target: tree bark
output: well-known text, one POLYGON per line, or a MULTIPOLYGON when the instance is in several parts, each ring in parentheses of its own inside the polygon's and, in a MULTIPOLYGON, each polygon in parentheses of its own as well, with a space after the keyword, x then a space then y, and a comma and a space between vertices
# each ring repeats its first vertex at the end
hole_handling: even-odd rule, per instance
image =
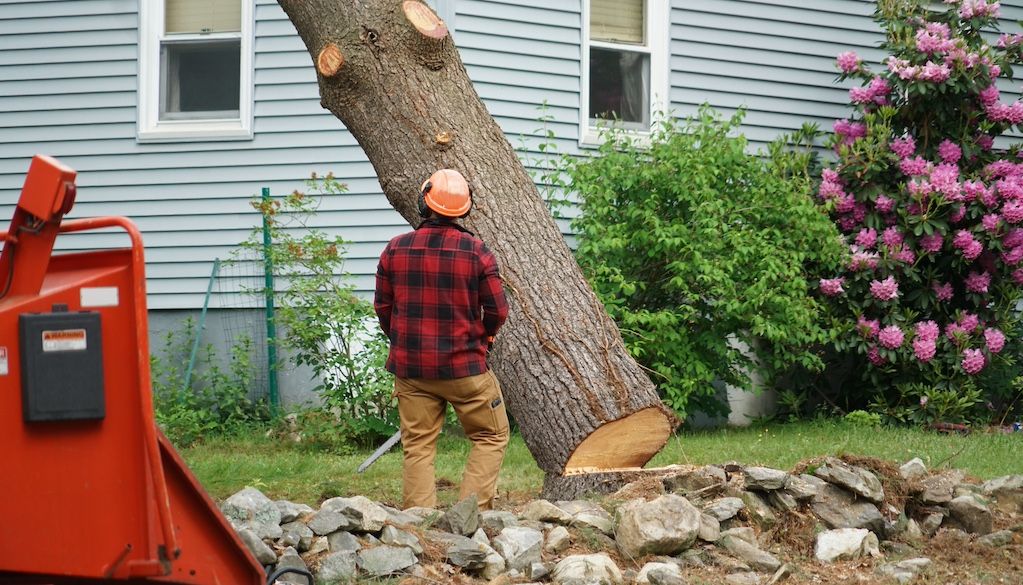
POLYGON ((580 470, 642 467, 664 444, 678 421, 662 404, 651 382, 627 351, 617 329, 586 282, 533 183, 502 132, 477 95, 444 23, 426 5, 414 0, 278 0, 303 39, 317 70, 322 105, 340 119, 362 146, 390 203, 412 225, 418 224, 417 200, 420 184, 438 168, 455 168, 464 174, 474 191, 474 209, 465 222, 496 254, 513 312, 497 339, 491 364, 504 389, 507 405, 538 465, 551 476, 580 470))

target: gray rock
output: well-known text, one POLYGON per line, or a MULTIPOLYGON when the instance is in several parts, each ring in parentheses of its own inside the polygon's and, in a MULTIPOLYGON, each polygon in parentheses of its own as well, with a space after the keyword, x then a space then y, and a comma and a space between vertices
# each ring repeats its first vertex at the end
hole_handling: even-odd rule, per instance
POLYGON ((846 489, 874 503, 881 503, 884 498, 882 486, 876 475, 869 471, 860 467, 850 465, 837 458, 830 457, 825 459, 824 464, 817 468, 814 473, 819 478, 846 489))
POLYGON ((313 539, 306 555, 315 555, 329 551, 329 544, 327 536, 318 536, 313 539))
POLYGON ((884 520, 876 506, 869 502, 857 499, 850 493, 834 485, 828 484, 821 487, 811 506, 812 510, 828 527, 836 529, 847 528, 865 528, 879 532, 884 529, 884 520))
POLYGON ((285 524, 299 519, 302 515, 311 513, 315 510, 308 505, 295 503, 285 500, 278 500, 274 502, 280 512, 280 523, 285 524))
POLYGON ((337 531, 326 536, 330 552, 344 552, 348 551, 353 552, 360 550, 363 546, 354 535, 345 531, 337 531))
POLYGON ((566 525, 571 521, 572 515, 559 507, 544 499, 530 501, 524 508, 519 515, 523 519, 542 522, 546 522, 566 525))
POLYGON ((228 498, 221 504, 220 509, 224 515, 236 529, 248 529, 255 533, 260 539, 265 538, 275 539, 280 537, 283 532, 280 526, 281 522, 281 515, 277 505, 256 488, 246 487, 228 498))
POLYGON ((983 494, 994 499, 996 509, 1005 513, 1023 513, 1023 475, 1010 475, 993 479, 982 484, 983 494))
POLYGON ((315 576, 317 582, 322 583, 346 583, 355 577, 357 570, 357 554, 353 551, 344 551, 342 552, 335 552, 325 556, 321 559, 319 568, 315 576))
POLYGON ((728 573, 738 573, 751 572, 752 568, 744 562, 734 557, 722 553, 715 550, 708 550, 705 557, 708 563, 718 568, 723 572, 728 573))
POLYGON ((716 542, 720 537, 720 522, 714 517, 707 514, 701 514, 701 519, 700 528, 698 534, 698 538, 706 542, 716 542))
POLYGON ((497 536, 493 540, 493 547, 505 560, 509 569, 523 571, 534 562, 541 562, 541 548, 543 544, 543 534, 535 529, 524 527, 507 527, 497 536))
POLYGON ((301 538, 298 533, 294 532, 284 531, 281 537, 276 541, 277 545, 286 548, 288 547, 297 548, 301 542, 301 538))
POLYGON ((441 530, 465 536, 471 536, 480 526, 480 515, 477 498, 474 494, 454 504, 437 522, 436 526, 441 530))
MULTIPOLYGON (((291 547, 287 547, 283 552, 277 561, 276 570, 287 569, 295 569, 303 571, 308 571, 308 567, 295 548, 291 547)), ((301 585, 307 585, 307 579, 301 575, 290 573, 280 578, 277 582, 290 583, 301 585)))
POLYGON ((886 555, 893 555, 897 557, 906 557, 915 554, 915 548, 909 544, 896 541, 887 540, 880 542, 879 548, 882 553, 886 555))
POLYGON ((490 546, 491 544, 490 540, 485 531, 480 527, 471 537, 471 539, 476 542, 490 546))
POLYGON ((613 531, 613 519, 603 508, 594 503, 581 500, 574 501, 559 501, 554 504, 570 515, 569 525, 580 528, 591 528, 610 535, 613 531))
POLYGON ((782 490, 772 491, 768 493, 768 501, 775 509, 786 512, 791 512, 796 510, 799 508, 799 504, 796 498, 786 491, 782 490))
POLYGON ((909 519, 906 524, 905 528, 902 533, 903 537, 908 540, 914 542, 922 540, 925 537, 919 525, 914 519, 909 519))
POLYGON ((927 558, 915 558, 889 563, 880 566, 876 571, 881 575, 893 578, 900 584, 906 583, 914 579, 931 565, 931 560, 927 558))
POLYGON ((529 578, 535 581, 539 581, 550 575, 550 570, 541 562, 533 562, 528 568, 526 572, 529 578))
POLYGON ((742 499, 734 497, 725 497, 713 501, 706 505, 703 510, 705 513, 715 518, 719 521, 724 521, 734 517, 738 512, 745 508, 745 504, 742 499))
POLYGON ((934 535, 940 527, 944 521, 946 515, 936 512, 927 515, 920 524, 920 528, 923 534, 929 537, 934 535))
POLYGON ((251 529, 243 528, 237 531, 240 538, 245 545, 261 565, 269 565, 273 564, 277 561, 277 557, 274 551, 251 529))
POLYGON ((633 558, 638 558, 646 554, 660 554, 675 555, 690 547, 696 539, 701 526, 700 513, 689 501, 679 495, 667 494, 649 502, 641 500, 632 500, 619 508, 616 529, 617 542, 620 550, 625 554, 633 558))
POLYGON ((356 553, 358 567, 372 577, 380 577, 397 573, 409 568, 417 563, 417 559, 412 550, 404 546, 398 547, 385 545, 364 549, 356 553))
POLYGON ((781 561, 768 552, 764 551, 744 540, 733 536, 725 536, 719 541, 719 545, 723 546, 730 553, 747 563, 753 568, 758 571, 768 573, 773 573, 779 569, 782 565, 781 561))
POLYGON ((485 579, 492 580, 504 573, 507 567, 505 559, 491 547, 487 546, 488 553, 484 561, 484 566, 480 574, 485 579))
POLYGON ((792 476, 785 491, 789 493, 799 501, 807 501, 812 500, 823 486, 828 485, 828 482, 809 474, 801 474, 798 476, 792 476))
POLYGON ((737 527, 726 530, 721 533, 722 538, 727 537, 738 538, 747 542, 754 546, 758 546, 756 534, 752 528, 748 527, 737 527))
POLYGON ((750 572, 737 572, 726 575, 725 580, 729 585, 760 585, 761 579, 758 574, 750 572))
POLYGON ((977 540, 978 544, 994 548, 998 548, 1010 544, 1013 540, 1014 533, 1010 530, 1001 530, 985 535, 977 540))
POLYGON ((967 532, 980 535, 985 535, 991 532, 993 527, 993 516, 991 511, 978 495, 965 495, 953 499, 949 504, 950 515, 954 522, 967 532))
POLYGON ((919 500, 926 505, 941 505, 949 503, 953 498, 955 486, 962 482, 963 476, 961 472, 957 471, 947 471, 940 474, 924 478, 919 482, 923 491, 919 495, 919 500))
POLYGON ((899 471, 902 478, 906 480, 912 480, 926 476, 927 472, 927 468, 923 461, 919 458, 914 458, 900 466, 899 471))
POLYGON ((442 512, 434 508, 420 507, 411 507, 402 511, 403 514, 409 515, 420 518, 420 525, 433 525, 442 516, 442 512))
POLYGON ((335 510, 327 509, 321 509, 310 518, 307 524, 310 529, 318 536, 322 536, 330 534, 340 530, 348 530, 353 526, 348 517, 335 510))
POLYGON ((505 528, 511 526, 517 526, 520 524, 518 518, 513 513, 505 511, 489 510, 480 512, 480 525, 490 534, 496 534, 501 532, 505 528))
POLYGON ((743 469, 744 480, 746 489, 760 491, 767 491, 784 489, 788 483, 790 475, 784 471, 763 467, 748 467, 743 469))
POLYGON ((777 522, 777 517, 772 510, 769 504, 757 493, 747 491, 742 493, 742 499, 751 520, 756 524, 764 528, 769 528, 777 522))
POLYGON ((489 546, 460 535, 452 535, 455 537, 448 540, 445 554, 446 560, 453 565, 465 568, 471 571, 479 570, 485 568, 487 556, 494 551, 489 546))
POLYGON ((768 582, 767 585, 775 585, 779 583, 791 575, 793 571, 793 567, 789 564, 785 564, 776 571, 772 577, 768 582))
POLYGON ((569 531, 564 526, 557 526, 550 531, 547 535, 546 541, 544 545, 544 551, 554 554, 559 554, 570 546, 571 540, 569 531))
POLYGON ((709 488, 716 485, 721 485, 727 483, 727 475, 722 468, 715 466, 707 466, 694 470, 666 476, 662 481, 665 491, 669 493, 677 493, 686 494, 709 488))
POLYGON ((378 504, 363 496, 355 496, 348 498, 332 498, 324 501, 321 507, 321 512, 327 510, 339 513, 348 519, 348 525, 345 529, 355 532, 376 533, 382 529, 384 524, 388 519, 388 513, 378 504))
POLYGON ((606 553, 585 555, 572 555, 561 560, 555 567, 552 574, 552 580, 557 585, 622 585, 623 581, 622 572, 606 553))
POLYGON ((314 532, 304 523, 300 521, 295 521, 282 525, 282 533, 296 536, 298 541, 296 547, 299 552, 303 552, 308 551, 312 544, 313 539, 315 536, 314 532))
POLYGON ((656 562, 647 562, 641 569, 636 577, 635 582, 639 585, 685 585, 681 569, 676 563, 656 562))
MULTIPOLYGON (((382 507, 388 515, 387 521, 392 524, 399 526, 419 526, 425 523, 425 517, 418 515, 409 512, 405 512, 389 506, 382 505, 382 507)), ((424 508, 422 510, 429 510, 424 508)))
POLYGON ((679 557, 679 561, 683 566, 702 567, 706 567, 708 563, 705 552, 701 549, 694 548, 686 551, 679 557))
POLYGON ((380 539, 382 543, 394 546, 405 546, 411 549, 417 555, 423 554, 423 548, 417 536, 408 532, 399 529, 391 525, 385 525, 381 532, 380 539))
POLYGON ((824 531, 818 534, 815 549, 815 557, 822 562, 829 563, 841 560, 854 560, 868 555, 873 556, 879 556, 878 540, 875 534, 865 529, 849 528, 824 531))

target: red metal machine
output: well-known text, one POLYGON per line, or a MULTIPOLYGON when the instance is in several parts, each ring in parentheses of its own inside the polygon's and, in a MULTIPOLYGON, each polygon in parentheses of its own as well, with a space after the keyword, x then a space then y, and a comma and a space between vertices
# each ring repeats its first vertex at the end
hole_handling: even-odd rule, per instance
POLYGON ((37 155, 32 162, 0 258, 0 583, 163 583, 205 585, 263 585, 266 575, 155 424, 151 395, 143 248, 140 232, 127 218, 111 217, 61 221, 74 204, 76 172, 51 158, 37 155), (95 230, 116 227, 128 233, 131 248, 53 255, 57 234, 95 230))

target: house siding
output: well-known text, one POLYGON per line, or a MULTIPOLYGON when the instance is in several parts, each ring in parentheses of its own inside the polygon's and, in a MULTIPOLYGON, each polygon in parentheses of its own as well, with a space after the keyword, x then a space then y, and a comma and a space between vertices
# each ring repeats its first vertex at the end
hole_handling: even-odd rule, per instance
MULTIPOLYGON (((0 3, 0 216, 10 217, 32 154, 53 154, 79 171, 78 201, 71 217, 117 214, 131 217, 142 229, 146 243, 149 301, 151 309, 200 308, 214 257, 226 257, 260 219, 248 203, 265 186, 280 195, 301 187, 309 172, 332 172, 349 186, 348 196, 326 199, 314 224, 351 241, 347 266, 361 291, 371 291, 376 256, 387 240, 408 227, 386 202, 371 166, 354 139, 335 118, 321 108, 311 60, 288 18, 273 0, 257 0, 254 12, 253 139, 211 142, 139 143, 136 139, 138 91, 138 0, 46 0, 0 3)), ((742 106, 748 110, 744 130, 755 147, 810 120, 829 130, 833 119, 848 115, 846 84, 835 85, 834 55, 852 48, 870 62, 879 61, 881 34, 871 19, 875 3, 859 0, 672 0, 669 26, 670 105, 677 116, 690 114, 705 101, 727 114, 742 106)), ((437 8, 447 19, 467 70, 481 98, 532 169, 542 161, 541 142, 553 142, 559 152, 581 153, 579 119, 582 76, 581 0, 440 0, 437 8)), ((127 239, 113 232, 61 237, 60 249, 87 249, 123 245, 127 239)), ((1006 21, 1023 18, 1023 9, 1002 3, 1006 21)))

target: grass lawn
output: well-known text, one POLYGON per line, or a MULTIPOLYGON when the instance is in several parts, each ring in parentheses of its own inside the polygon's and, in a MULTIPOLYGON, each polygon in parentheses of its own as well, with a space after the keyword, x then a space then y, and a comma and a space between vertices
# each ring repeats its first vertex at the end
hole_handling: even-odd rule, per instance
MULTIPOLYGON (((678 433, 648 466, 662 466, 676 463, 698 465, 730 462, 790 469, 801 460, 828 455, 851 454, 903 462, 918 456, 930 467, 956 467, 979 479, 1023 473, 1023 433, 1001 434, 946 435, 908 428, 875 428, 838 421, 812 421, 741 429, 725 429, 678 433)), ((215 439, 182 450, 183 457, 212 496, 221 500, 247 485, 257 487, 273 499, 284 499, 314 505, 326 497, 360 494, 384 503, 399 504, 401 492, 401 454, 398 446, 361 475, 354 471, 372 450, 345 456, 313 452, 265 438, 262 432, 254 432, 250 435, 215 439)), ((500 478, 499 490, 506 503, 517 503, 538 497, 543 477, 519 435, 513 436, 500 478)), ((437 456, 437 476, 442 486, 439 495, 442 504, 452 503, 457 496, 457 487, 469 442, 459 437, 442 436, 437 456)))

